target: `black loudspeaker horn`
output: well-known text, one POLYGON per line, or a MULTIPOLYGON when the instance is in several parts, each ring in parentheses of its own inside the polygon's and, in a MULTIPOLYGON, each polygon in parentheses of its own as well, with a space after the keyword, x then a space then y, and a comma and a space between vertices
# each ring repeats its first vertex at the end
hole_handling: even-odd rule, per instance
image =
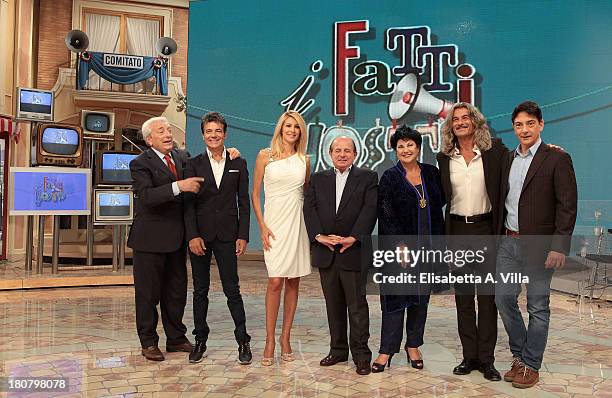
POLYGON ((155 47, 158 54, 164 57, 170 57, 176 54, 178 50, 178 46, 176 42, 172 38, 168 37, 162 37, 157 40, 155 47))
POLYGON ((89 44, 89 40, 87 34, 80 30, 72 30, 65 36, 65 42, 66 46, 70 49, 70 51, 78 53, 83 52, 87 49, 89 44))

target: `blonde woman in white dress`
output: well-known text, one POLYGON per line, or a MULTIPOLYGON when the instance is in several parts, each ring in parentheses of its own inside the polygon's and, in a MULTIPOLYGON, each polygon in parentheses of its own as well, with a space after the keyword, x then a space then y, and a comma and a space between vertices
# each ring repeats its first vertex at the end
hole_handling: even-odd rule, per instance
POLYGON ((290 342, 290 334, 297 306, 300 278, 311 273, 310 248, 303 213, 303 195, 310 176, 310 161, 306 155, 307 134, 305 123, 300 114, 294 111, 287 111, 279 118, 271 142, 271 147, 261 150, 257 157, 254 175, 252 199, 253 209, 259 225, 264 252, 264 257, 269 277, 265 299, 266 313, 266 343, 261 363, 265 366, 274 365, 275 332, 279 309, 282 289, 284 285, 282 330, 279 339, 282 361, 291 362, 295 359, 290 342), (263 182, 265 200, 263 213, 260 201, 260 195, 263 182))

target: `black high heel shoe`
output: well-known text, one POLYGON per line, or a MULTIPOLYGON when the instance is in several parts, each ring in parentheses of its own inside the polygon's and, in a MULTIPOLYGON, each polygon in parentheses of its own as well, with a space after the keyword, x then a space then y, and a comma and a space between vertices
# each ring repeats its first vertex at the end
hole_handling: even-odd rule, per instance
POLYGON ((422 358, 422 353, 421 355, 419 350, 419 353, 422 359, 415 360, 411 359, 408 350, 407 346, 405 349, 407 356, 407 358, 413 368, 420 370, 424 368, 424 362, 422 358))
POLYGON ((393 354, 390 354, 385 364, 380 364, 376 362, 373 362, 371 367, 372 373, 377 373, 384 372, 386 366, 388 366, 390 369, 391 360, 393 356, 393 354))

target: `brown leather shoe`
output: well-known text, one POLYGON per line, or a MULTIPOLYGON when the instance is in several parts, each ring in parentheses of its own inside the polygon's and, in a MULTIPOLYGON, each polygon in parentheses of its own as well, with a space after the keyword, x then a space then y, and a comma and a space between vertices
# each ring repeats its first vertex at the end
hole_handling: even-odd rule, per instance
POLYGON ((154 361, 162 361, 165 359, 164 356, 160 350, 157 346, 149 346, 151 347, 143 348, 142 350, 142 354, 146 359, 154 361))
POLYGON ((504 374, 504 381, 508 382, 512 382, 515 378, 517 374, 524 366, 524 365, 521 360, 515 357, 512 362, 511 365, 511 369, 504 374))
POLYGON ((531 369, 525 366, 523 366, 521 370, 517 373, 512 384, 513 387, 521 389, 529 388, 535 385, 539 380, 539 372, 531 369))
POLYGON ((188 340, 187 342, 177 345, 166 345, 166 351, 169 352, 186 352, 190 353, 193 349, 193 345, 188 340))

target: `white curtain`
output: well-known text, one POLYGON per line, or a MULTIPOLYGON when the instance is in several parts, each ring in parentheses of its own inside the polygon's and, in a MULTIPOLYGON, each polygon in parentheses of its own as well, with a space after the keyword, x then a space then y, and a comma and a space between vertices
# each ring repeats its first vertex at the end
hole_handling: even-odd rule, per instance
POLYGON ((126 18, 127 36, 127 50, 129 55, 150 56, 156 56, 155 43, 160 36, 159 33, 160 31, 159 20, 146 19, 130 18, 126 18))
MULTIPOLYGON (((106 52, 115 53, 119 51, 119 44, 120 22, 121 18, 118 16, 98 14, 88 14, 86 16, 86 27, 85 31, 89 38, 89 45, 88 50, 98 52, 106 52)), ((106 90, 110 89, 110 83, 100 77, 93 71, 90 73, 88 86, 92 89, 99 89, 106 90)), ((113 89, 118 90, 119 86, 114 86, 113 89)))
MULTIPOLYGON (((132 18, 126 18, 127 42, 127 53, 131 55, 146 56, 153 56, 157 55, 155 44, 160 35, 160 31, 159 20, 132 18)), ((134 84, 134 92, 152 92, 154 89, 155 81, 153 78, 142 82, 134 84)))

